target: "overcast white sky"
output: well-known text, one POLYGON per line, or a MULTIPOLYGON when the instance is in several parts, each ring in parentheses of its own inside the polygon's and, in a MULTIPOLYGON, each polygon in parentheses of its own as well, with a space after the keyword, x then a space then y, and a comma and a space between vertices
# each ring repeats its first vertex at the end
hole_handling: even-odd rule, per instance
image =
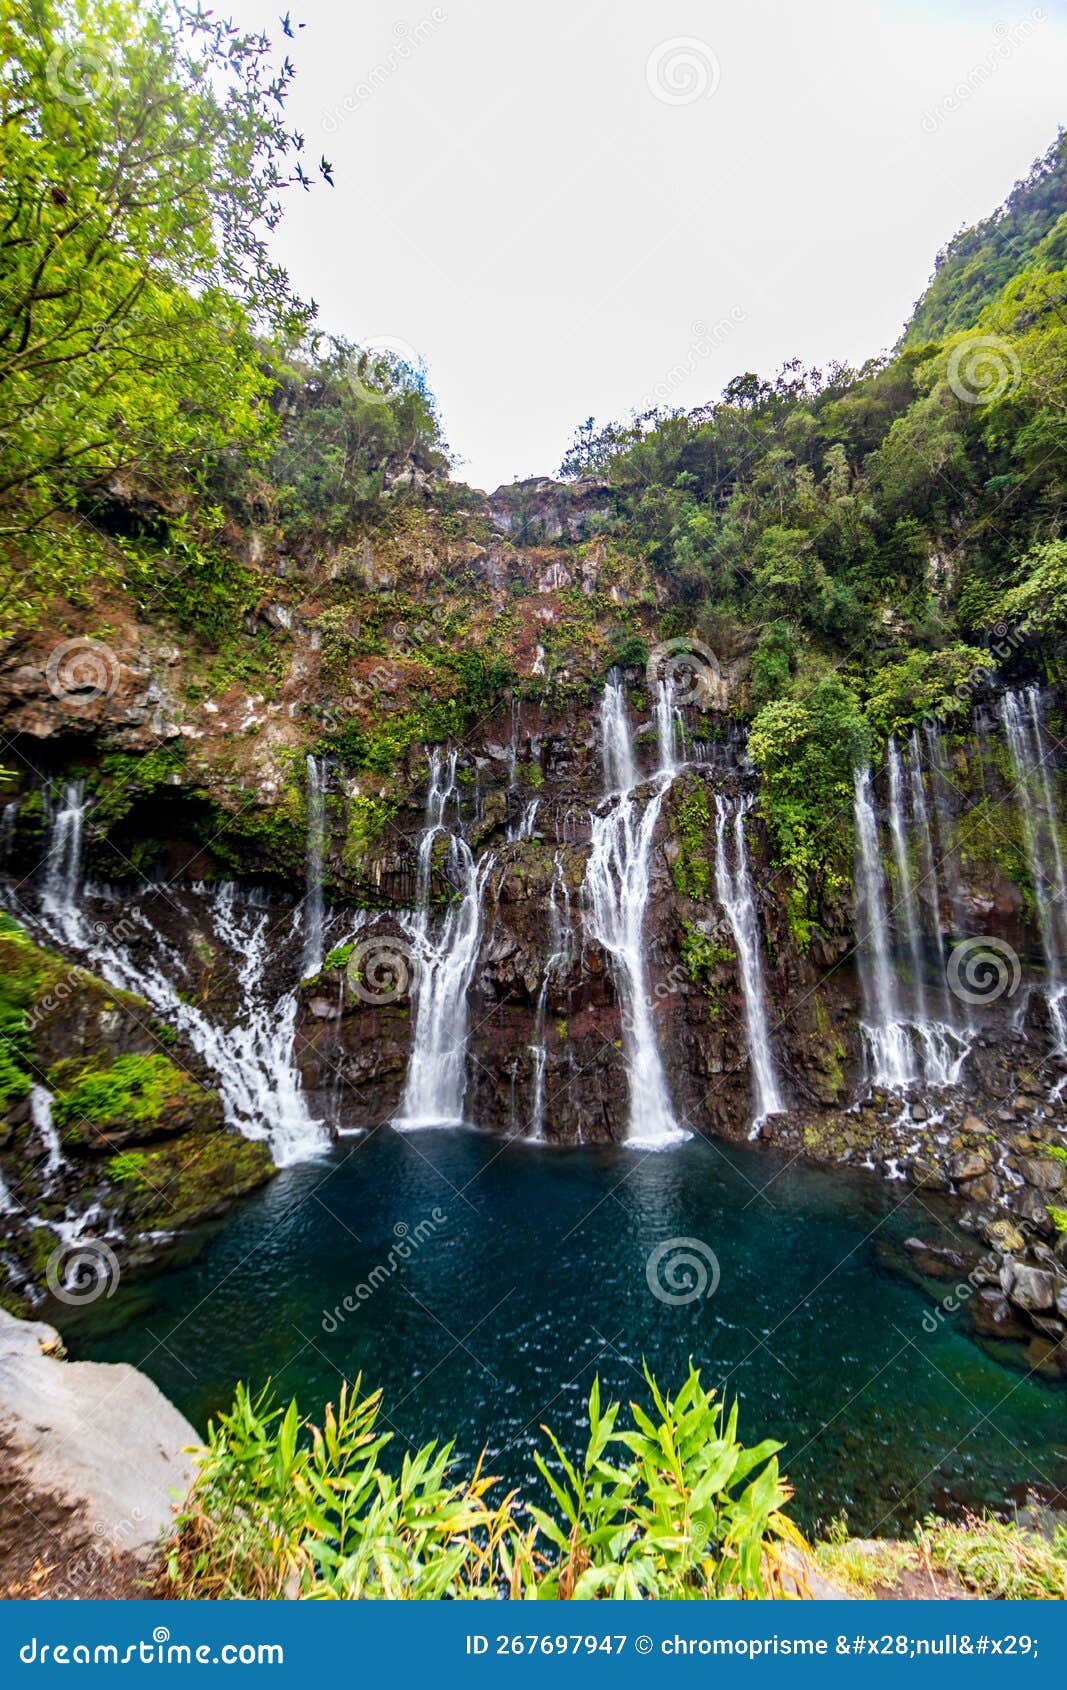
POLYGON ((307 26, 285 43, 277 21, 286 1, 232 0, 221 8, 287 46, 298 69, 290 116, 334 166, 336 187, 293 196, 276 248, 300 290, 318 300, 321 326, 356 339, 412 347, 425 359, 461 477, 488 489, 515 477, 554 472, 576 424, 590 414, 604 421, 654 400, 689 407, 713 398, 736 372, 772 373, 785 358, 859 360, 891 346, 950 234, 993 209, 1067 118, 1067 0, 961 0, 538 0, 305 0, 291 12, 307 26))

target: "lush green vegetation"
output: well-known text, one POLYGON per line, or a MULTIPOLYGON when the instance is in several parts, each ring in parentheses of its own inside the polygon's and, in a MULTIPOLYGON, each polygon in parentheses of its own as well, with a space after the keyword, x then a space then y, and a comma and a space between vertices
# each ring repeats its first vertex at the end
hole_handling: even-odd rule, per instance
POLYGON ((267 1395, 255 1400, 241 1387, 232 1410, 211 1425, 197 1480, 182 1511, 161 1594, 191 1597, 439 1598, 754 1597, 778 1593, 783 1546, 803 1544, 783 1509, 791 1493, 779 1474, 776 1443, 768 1441, 747 1449, 738 1441, 736 1404, 727 1414, 692 1370, 675 1398, 666 1397, 649 1375, 650 1412, 633 1402, 624 1426, 618 1402, 602 1406, 596 1382, 589 1400, 589 1439, 584 1453, 570 1457, 547 1428, 548 1451, 537 1458, 549 1505, 523 1508, 481 1469, 466 1479, 455 1474, 450 1445, 429 1444, 392 1469, 379 1463, 392 1435, 379 1429, 380 1392, 361 1399, 359 1379, 317 1426, 302 1421, 294 1401, 283 1412, 267 1395))
POLYGON ((187 1124, 190 1113, 195 1115, 201 1100, 201 1088, 162 1054, 140 1055, 126 1053, 113 1061, 66 1059, 51 1070, 51 1083, 61 1086, 53 1100, 53 1119, 65 1137, 81 1137, 86 1125, 104 1138, 113 1140, 118 1136, 144 1136, 148 1129, 165 1130, 171 1121, 175 1126, 187 1124), (72 1077, 68 1071, 73 1065, 75 1073, 72 1077))
POLYGON ((617 513, 611 540, 649 558, 693 632, 724 657, 749 659, 745 712, 753 718, 751 750, 764 775, 763 807, 780 862, 793 882, 794 927, 802 938, 822 897, 839 891, 848 860, 851 764, 871 740, 907 730, 928 714, 949 722, 966 711, 984 675, 1013 661, 1059 671, 1067 626, 1063 526, 1067 495, 1067 138, 1063 134, 995 216, 952 242, 897 354, 862 367, 817 371, 788 363, 772 381, 747 372, 728 384, 720 400, 688 413, 655 411, 600 429, 583 423, 563 464, 563 473, 610 477, 617 513))
POLYGON ((236 563, 232 548, 239 526, 254 521, 298 548, 334 537, 384 497, 388 476, 439 470, 447 461, 423 372, 399 355, 325 339, 313 328, 315 306, 299 299, 269 249, 288 192, 333 180, 329 160, 307 161, 304 139, 286 123, 286 98, 295 70, 263 34, 236 31, 222 16, 175 0, 28 0, 4 7, 0 59, 0 122, 6 143, 0 202, 0 532, 11 568, 0 604, 9 627, 31 620, 53 593, 77 602, 105 585, 130 591, 143 612, 165 614, 215 640, 232 632, 257 599, 254 572, 236 563))

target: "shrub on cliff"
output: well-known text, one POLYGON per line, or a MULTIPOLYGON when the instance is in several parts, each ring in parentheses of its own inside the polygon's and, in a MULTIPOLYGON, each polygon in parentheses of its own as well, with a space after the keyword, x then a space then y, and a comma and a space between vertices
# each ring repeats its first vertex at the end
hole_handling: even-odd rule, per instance
POLYGON ((766 705, 755 718, 748 741, 749 753, 763 776, 760 804, 779 862, 789 881, 787 904, 791 926, 801 947, 810 938, 815 902, 821 896, 836 898, 850 885, 854 769, 870 752, 870 728, 855 695, 834 676, 825 676, 801 699, 783 699, 766 705))

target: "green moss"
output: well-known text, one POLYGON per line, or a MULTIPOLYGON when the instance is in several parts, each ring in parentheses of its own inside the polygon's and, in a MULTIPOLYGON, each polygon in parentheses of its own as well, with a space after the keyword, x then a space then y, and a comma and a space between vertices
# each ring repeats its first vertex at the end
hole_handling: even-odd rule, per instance
POLYGON ((702 782, 694 777, 687 779, 673 807, 672 822, 679 849, 671 870, 676 890, 683 896, 698 900, 706 898, 710 886, 711 866, 707 835, 710 819, 710 808, 707 790, 702 782))
POLYGON ((107 1164, 107 1171, 111 1179, 117 1183, 138 1185, 142 1184, 142 1176, 146 1158, 144 1152, 138 1151, 121 1152, 110 1158, 107 1164))
POLYGON ((235 1199, 269 1180, 275 1172, 266 1144, 250 1141, 230 1132, 217 1132, 191 1140, 171 1141, 144 1151, 136 1186, 130 1186, 130 1217, 143 1230, 172 1230, 186 1227, 218 1212, 235 1199))
POLYGON ((355 948, 355 944, 351 942, 334 948, 326 954, 322 966, 322 970, 346 968, 355 948))
POLYGON ((343 850, 343 860, 347 868, 360 868, 367 851, 383 837, 401 804, 398 798, 376 797, 361 794, 353 799, 349 807, 348 829, 343 850))
POLYGON ((1067 1208, 1051 1206, 1047 1206, 1047 1211, 1058 1233, 1067 1234, 1067 1208))
POLYGON ((709 1021, 716 1022, 724 1010, 721 988, 715 978, 723 968, 730 967, 736 962, 736 954, 733 948, 721 945, 694 925, 687 922, 683 924, 683 935, 680 947, 681 961, 690 979, 698 986, 708 1002, 709 1021))
POLYGON ((165 1055, 125 1055, 108 1064, 97 1059, 85 1063, 78 1059, 68 1059, 53 1066, 48 1079, 57 1089, 53 1104, 53 1120, 65 1138, 77 1143, 83 1138, 86 1125, 96 1130, 92 1136, 141 1136, 149 1130, 175 1130, 200 1115, 205 1096, 200 1086, 177 1068, 165 1055))
POLYGON ((114 751, 107 751, 92 778, 94 826, 106 832, 123 820, 137 803, 165 786, 183 771, 186 755, 186 743, 180 740, 146 753, 130 754, 114 751))

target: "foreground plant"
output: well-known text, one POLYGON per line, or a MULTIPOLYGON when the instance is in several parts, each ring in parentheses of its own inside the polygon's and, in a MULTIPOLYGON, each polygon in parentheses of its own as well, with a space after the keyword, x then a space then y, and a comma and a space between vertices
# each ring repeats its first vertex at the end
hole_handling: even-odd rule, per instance
POLYGON ((519 1505, 513 1492, 490 1501, 497 1480, 483 1474, 481 1461, 469 1480, 454 1477, 451 1444, 429 1443, 390 1473, 378 1461, 392 1434, 378 1430, 382 1393, 360 1398, 360 1380, 327 1410, 321 1428, 301 1419, 295 1401, 283 1413, 266 1392, 256 1399, 241 1385, 232 1410, 214 1422, 168 1558, 164 1592, 189 1597, 278 1597, 430 1599, 639 1597, 656 1598, 757 1597, 781 1593, 781 1551, 804 1542, 782 1509, 792 1494, 778 1473, 778 1444, 768 1440, 748 1450, 737 1440, 737 1405, 727 1415, 693 1368, 673 1401, 648 1377, 654 1415, 631 1403, 632 1426, 617 1430, 621 1404, 601 1405, 598 1381, 589 1399, 589 1439, 581 1463, 574 1464, 550 1430, 551 1455, 534 1457, 559 1512, 519 1505))

